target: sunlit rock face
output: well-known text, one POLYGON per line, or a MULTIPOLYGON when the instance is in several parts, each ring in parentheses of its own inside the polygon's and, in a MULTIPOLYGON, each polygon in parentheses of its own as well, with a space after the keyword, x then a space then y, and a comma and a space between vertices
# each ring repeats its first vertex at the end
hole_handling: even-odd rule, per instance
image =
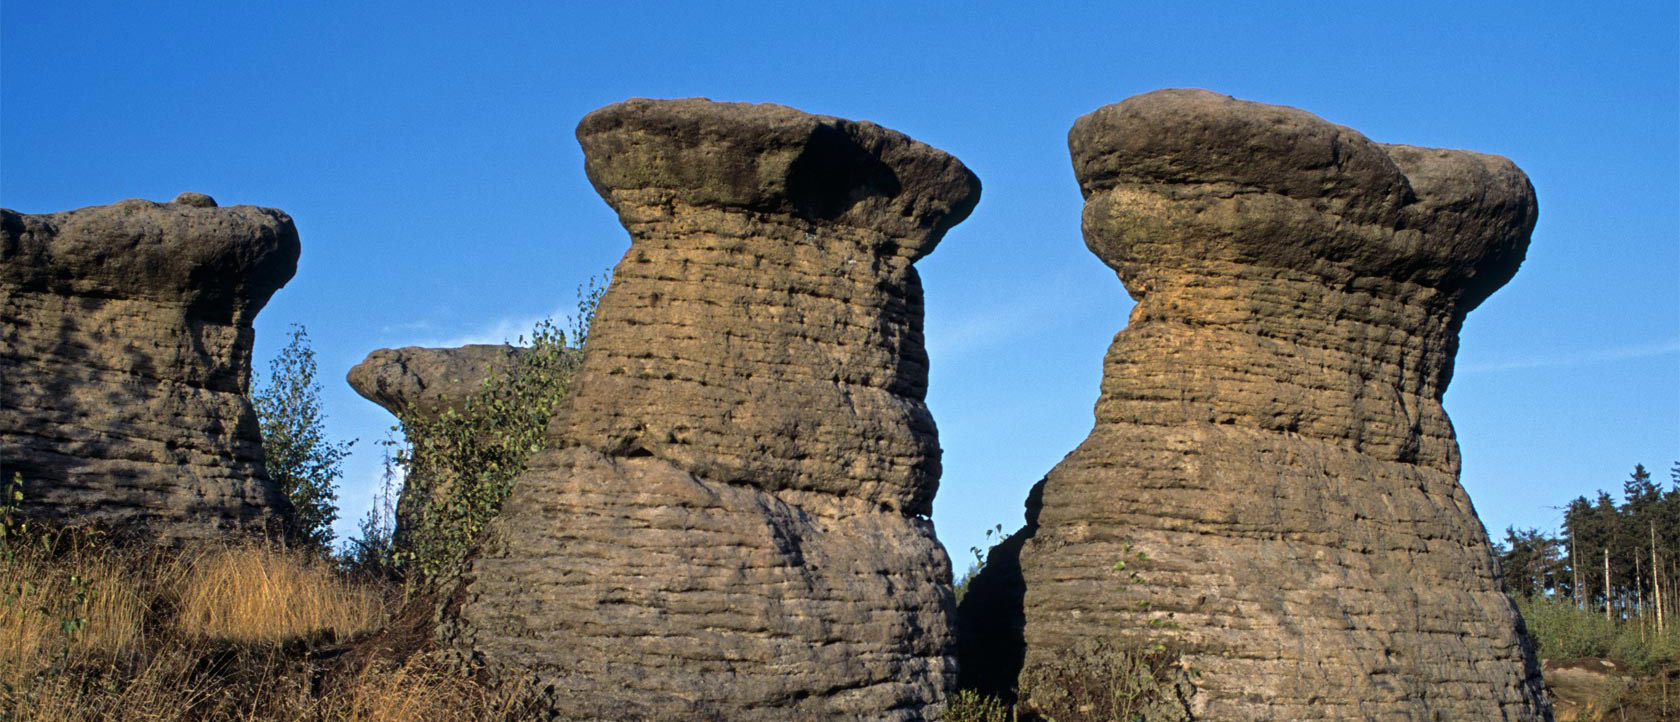
POLYGON ((23 477, 25 511, 60 523, 96 523, 171 540, 212 539, 229 532, 278 530, 290 522, 291 506, 266 476, 256 416, 248 399, 254 316, 295 271, 300 242, 291 218, 277 210, 247 206, 220 208, 208 196, 188 192, 167 205, 139 200, 52 214, 30 215, 0 209, 0 474, 23 477))
POLYGON ((399 419, 425 420, 435 418, 447 411, 464 414, 468 400, 484 392, 486 382, 493 376, 505 378, 513 373, 521 358, 530 352, 529 347, 476 344, 449 348, 407 347, 375 350, 347 373, 346 382, 360 395, 384 408, 399 419))
POLYGON ((1108 351, 1092 434, 1036 487, 1027 507, 1028 526, 1007 545, 964 603, 965 656, 982 685, 1014 675, 997 660, 1034 669, 1086 638, 1179 648, 1196 689, 1188 704, 1199 720, 1536 720, 1546 718, 1537 666, 1511 602, 1502 592, 1487 536, 1458 480, 1461 459, 1442 401, 1465 315, 1511 278, 1523 258, 1537 211, 1527 177, 1504 157, 1383 144, 1299 110, 1246 102, 1197 90, 1166 90, 1135 97, 1078 119, 1068 139, 1085 202, 1083 225, 1087 246, 1117 273, 1138 305, 1108 351))
POLYGON ((496 672, 535 677, 562 719, 919 720, 937 715, 953 682, 950 565, 927 520, 940 469, 936 430, 924 402, 927 376, 920 283, 912 265, 970 212, 980 193, 977 179, 953 157, 882 127, 767 105, 635 100, 594 111, 577 128, 589 176, 633 240, 598 308, 575 389, 551 424, 549 448, 532 459, 445 616, 442 635, 496 672))

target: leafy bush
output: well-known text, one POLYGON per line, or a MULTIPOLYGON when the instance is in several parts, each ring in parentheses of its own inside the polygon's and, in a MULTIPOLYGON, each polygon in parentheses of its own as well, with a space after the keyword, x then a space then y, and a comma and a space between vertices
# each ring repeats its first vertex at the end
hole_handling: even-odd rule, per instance
MULTIPOLYGON (((529 340, 530 346, 507 375, 492 374, 460 410, 449 409, 438 415, 404 419, 399 427, 408 444, 392 460, 403 471, 406 487, 397 508, 398 522, 392 537, 392 563, 415 581, 437 580, 453 572, 476 544, 486 525, 496 516, 531 454, 543 448, 548 421, 566 394, 581 362, 581 349, 609 278, 606 274, 578 289, 578 314, 571 321, 571 348, 566 333, 547 320, 537 323, 529 340)), ((377 521, 364 521, 364 536, 380 534, 377 521)))
POLYGON ((1616 659, 1643 673, 1680 662, 1680 631, 1670 625, 1659 635, 1652 625, 1641 619, 1606 619, 1601 611, 1583 610, 1569 600, 1550 597, 1536 596, 1516 600, 1518 608, 1542 658, 1558 660, 1587 657, 1616 659))
POLYGON ((1180 655, 1160 645, 1138 648, 1124 647, 1094 640, 1081 640, 1066 654, 1027 669, 1021 677, 1022 719, 1041 719, 1051 722, 1178 722, 1192 719, 1185 701, 1192 692, 1187 673, 1179 667, 1180 655))
POLYGON ((542 448, 547 421, 575 375, 576 357, 567 351, 564 334, 546 320, 533 330, 530 353, 523 355, 508 376, 492 375, 459 412, 451 408, 435 417, 405 419, 400 427, 409 445, 397 453, 396 461, 405 471, 405 500, 398 505, 401 515, 394 559, 398 566, 418 578, 435 578, 456 566, 475 543, 487 523, 495 517, 530 454, 542 448))
POLYGON ((957 692, 951 698, 944 718, 944 722, 1012 722, 1010 708, 996 698, 970 690, 964 689, 957 692))
POLYGON ((251 398, 259 420, 268 475, 288 497, 296 510, 297 534, 300 540, 323 556, 328 554, 333 535, 332 524, 337 517, 336 482, 341 476, 340 464, 354 442, 334 443, 327 440, 320 400, 321 387, 316 380, 317 366, 304 326, 293 324, 289 342, 271 362, 266 382, 254 389, 251 398))

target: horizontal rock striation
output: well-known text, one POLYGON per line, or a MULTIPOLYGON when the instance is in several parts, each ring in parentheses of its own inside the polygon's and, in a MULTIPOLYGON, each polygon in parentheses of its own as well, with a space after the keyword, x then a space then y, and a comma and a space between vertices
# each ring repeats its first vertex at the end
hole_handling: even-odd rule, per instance
POLYGON ((927 519, 940 468, 936 430, 924 402, 927 372, 919 279, 911 266, 972 209, 980 191, 977 179, 951 156, 873 124, 810 115, 780 106, 636 100, 594 111, 577 128, 589 176, 633 240, 597 310, 575 390, 551 424, 549 449, 534 456, 445 617, 444 635, 496 671, 535 674, 563 719, 920 720, 936 715, 953 680, 950 564, 927 519))
MULTIPOLYGON (((1086 637, 1180 649, 1197 690, 1188 705, 1198 720, 1536 720, 1546 718, 1539 673, 1480 522, 1458 480, 1461 458, 1442 402, 1465 315, 1512 277, 1524 256, 1537 211, 1527 177, 1504 157, 1382 144, 1298 110, 1239 101, 1203 91, 1169 90, 1138 96, 1078 119, 1068 138, 1075 170, 1086 200, 1082 224, 1089 248, 1117 272, 1138 305, 1107 353, 1093 432, 1035 488, 1016 558, 1003 560, 963 610, 965 629, 1021 634, 1025 645, 1023 679, 1086 637)), ((1012 651, 976 642, 970 651, 1009 660, 1012 651)))
POLYGON ((300 245, 291 219, 279 210, 243 206, 220 208, 207 196, 188 192, 167 205, 138 200, 47 215, 28 215, 0 209, 0 474, 25 478, 25 511, 61 523, 99 523, 129 530, 143 528, 166 539, 208 539, 230 532, 277 528, 290 522, 291 506, 266 475, 256 417, 248 399, 254 316, 295 271, 300 245))

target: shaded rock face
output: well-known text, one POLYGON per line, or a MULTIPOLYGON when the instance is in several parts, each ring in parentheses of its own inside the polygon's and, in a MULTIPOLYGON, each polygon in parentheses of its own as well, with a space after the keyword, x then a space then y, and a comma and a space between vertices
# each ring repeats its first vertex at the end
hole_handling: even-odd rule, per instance
MULTIPOLYGON (((347 373, 347 382, 360 395, 386 409, 411 429, 414 424, 441 417, 445 412, 465 413, 468 401, 484 391, 486 381, 493 376, 508 378, 532 349, 507 345, 467 345, 462 347, 444 348, 408 347, 376 350, 347 373)), ((447 493, 448 487, 437 482, 419 483, 410 476, 401 487, 394 512, 393 543, 400 548, 405 544, 421 510, 420 501, 410 490, 427 487, 440 497, 447 493)), ((410 467, 409 475, 426 473, 410 467)))
MULTIPOLYGON (((1093 433, 1043 480, 1027 506, 1028 525, 1012 542, 1020 551, 975 585, 961 612, 972 655, 1021 659, 1029 670, 1089 637, 1181 648, 1198 690, 1189 703, 1199 719, 1537 720, 1546 717, 1537 665, 1512 604, 1502 592, 1489 542, 1458 479, 1461 459, 1442 401, 1464 316, 1513 275, 1522 259, 1537 212, 1527 177, 1506 159, 1474 153, 1379 144, 1302 111, 1239 101, 1203 91, 1169 90, 1139 96, 1079 118, 1068 139, 1085 202, 1083 225, 1088 247, 1117 272, 1138 305, 1107 354, 1093 433)), ((1008 673, 976 666, 977 684, 1008 673)))
POLYGON ((636 100, 594 111, 577 128, 589 177, 631 234, 632 243, 598 306, 574 392, 551 423, 549 448, 532 458, 446 616, 442 634, 496 670, 535 675, 565 719, 920 720, 939 709, 953 680, 950 565, 927 517, 940 470, 936 430, 924 402, 927 374, 920 284, 913 267, 976 203, 980 184, 955 158, 877 125, 809 115, 780 106, 636 100))
POLYGON ((207 195, 186 193, 167 205, 138 200, 42 216, 0 210, 0 473, 24 477, 26 511, 58 522, 101 523, 124 529, 144 528, 167 539, 208 539, 229 531, 282 527, 292 515, 290 504, 265 475, 259 427, 248 399, 254 316, 295 271, 300 248, 292 219, 277 210, 244 206, 220 208, 207 195))

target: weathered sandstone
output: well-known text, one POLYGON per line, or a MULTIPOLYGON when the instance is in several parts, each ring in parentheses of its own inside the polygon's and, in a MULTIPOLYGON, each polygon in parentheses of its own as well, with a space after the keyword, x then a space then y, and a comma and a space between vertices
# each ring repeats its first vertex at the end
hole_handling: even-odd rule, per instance
POLYGON ((1036 487, 1027 507, 1028 522, 966 598, 961 616, 975 683, 992 684, 1012 674, 983 660, 1023 660, 1028 672, 1090 637, 1134 645, 1159 643, 1181 650, 1197 690, 1188 703, 1198 720, 1535 720, 1545 718, 1539 672, 1479 521, 1459 482, 1460 454, 1442 403, 1465 315, 1511 278, 1523 258, 1537 214, 1527 176, 1503 157, 1378 143, 1302 111, 1241 101, 1203 91, 1169 90, 1138 96, 1078 119, 1068 137, 1074 168, 1086 200, 1082 224, 1088 247, 1117 273, 1138 305, 1108 351, 1092 434, 1036 487))
POLYGON ((563 719, 920 720, 938 711, 954 679, 949 562, 927 519, 940 470, 935 426, 923 402, 927 375, 920 283, 912 265, 973 209, 980 187, 974 176, 950 156, 882 127, 767 105, 723 104, 699 100, 623 102, 592 113, 577 128, 589 177, 633 239, 598 307, 575 390, 551 423, 549 448, 532 459, 446 615, 443 635, 501 674, 533 674, 563 719))
POLYGON ((266 476, 256 417, 248 400, 254 316, 295 271, 300 245, 291 219, 278 210, 245 206, 220 208, 206 195, 186 192, 168 205, 138 200, 41 216, 0 210, 0 474, 25 478, 25 511, 59 522, 99 523, 130 530, 142 528, 168 539, 208 539, 229 531, 278 528, 288 521, 292 508, 266 476))
POLYGON ((434 418, 447 410, 463 411, 467 400, 482 391, 486 380, 493 375, 508 376, 530 348, 507 345, 468 345, 454 348, 407 347, 375 350, 347 373, 347 382, 358 394, 382 407, 400 419, 434 418))

